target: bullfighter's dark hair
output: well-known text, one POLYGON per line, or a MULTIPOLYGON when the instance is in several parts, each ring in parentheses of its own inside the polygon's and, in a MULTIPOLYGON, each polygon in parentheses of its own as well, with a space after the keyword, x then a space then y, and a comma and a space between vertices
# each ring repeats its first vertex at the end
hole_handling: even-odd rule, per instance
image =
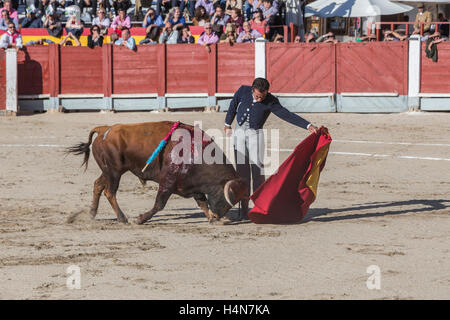
POLYGON ((268 91, 270 87, 270 84, 267 79, 263 78, 257 78, 253 81, 252 85, 252 89, 255 90, 255 89, 261 92, 268 91))

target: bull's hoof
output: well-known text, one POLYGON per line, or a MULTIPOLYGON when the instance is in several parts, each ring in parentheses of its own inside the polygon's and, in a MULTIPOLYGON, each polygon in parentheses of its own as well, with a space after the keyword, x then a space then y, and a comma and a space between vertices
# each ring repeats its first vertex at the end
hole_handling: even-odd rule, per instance
POLYGON ((145 223, 146 220, 144 219, 143 215, 139 215, 137 219, 136 220, 136 224, 140 225, 144 223, 145 223))

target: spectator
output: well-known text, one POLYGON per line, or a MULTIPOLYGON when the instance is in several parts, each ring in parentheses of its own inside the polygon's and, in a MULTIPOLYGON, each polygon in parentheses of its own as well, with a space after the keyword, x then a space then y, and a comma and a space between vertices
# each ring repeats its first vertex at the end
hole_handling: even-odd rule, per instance
POLYGON ((63 29, 60 21, 59 20, 58 16, 56 12, 51 15, 46 15, 46 17, 44 23, 44 28, 47 28, 48 34, 54 37, 60 37, 62 33, 63 29))
MULTIPOLYGON (((440 30, 438 30, 441 35, 441 36, 445 37, 449 37, 449 24, 439 24, 438 29, 440 30)), ((448 22, 448 19, 442 14, 444 13, 439 13, 438 16, 438 20, 441 22, 448 22)))
POLYGON ((371 35, 365 35, 360 37, 356 39, 356 42, 369 42, 376 41, 377 39, 376 35, 373 33, 369 34, 371 35))
POLYGON ((116 41, 115 44, 115 45, 124 46, 130 49, 131 50, 136 50, 136 46, 135 41, 133 37, 131 37, 130 31, 128 28, 124 27, 122 30, 121 38, 116 41))
POLYGON ((243 7, 243 11, 245 14, 247 20, 251 20, 253 17, 254 12, 253 9, 253 4, 255 0, 245 0, 244 3, 243 7))
POLYGON ((389 30, 383 30, 384 40, 385 41, 402 41, 407 39, 408 37, 397 32, 389 30))
POLYGON ((45 43, 50 44, 55 43, 52 40, 43 38, 38 40, 33 41, 35 40, 28 41, 25 45, 25 46, 36 45, 43 45, 45 43))
POLYGON ((252 29, 260 29, 264 30, 264 33, 268 33, 269 31, 266 20, 264 20, 262 11, 261 9, 257 9, 254 13, 253 11, 253 19, 249 21, 252 29))
MULTIPOLYGON (((258 9, 264 9, 264 0, 253 0, 253 12, 254 12, 258 9)), ((278 13, 279 7, 278 1, 276 0, 272 0, 272 6, 277 13, 278 13)))
POLYGON ((222 7, 221 6, 217 6, 215 10, 215 12, 211 19, 212 26, 213 30, 219 37, 221 36, 229 18, 229 15, 226 15, 222 7))
POLYGON ((172 27, 172 23, 168 21, 163 29, 162 33, 159 39, 160 44, 161 43, 172 44, 176 44, 178 41, 179 32, 172 27))
POLYGON ((305 36, 305 42, 307 43, 311 43, 316 42, 317 37, 316 34, 312 33, 313 32, 308 32, 305 36))
POLYGON ((110 36, 110 44, 115 44, 115 42, 119 39, 119 35, 115 32, 112 32, 110 36))
POLYGON ((225 9, 226 10, 226 14, 231 15, 231 11, 235 8, 237 8, 241 10, 242 12, 243 8, 243 5, 242 0, 226 0, 225 9))
POLYGON ((4 3, 4 7, 0 9, 0 13, 6 10, 8 13, 10 18, 13 19, 17 19, 18 21, 18 14, 17 10, 14 9, 12 4, 11 0, 5 0, 4 3))
POLYGON ((27 8, 26 11, 26 16, 22 22, 21 27, 24 28, 43 28, 43 23, 42 19, 37 17, 36 14, 37 10, 33 7, 31 8, 27 8))
POLYGON ((241 10, 237 8, 233 8, 235 9, 232 9, 230 19, 229 18, 228 22, 234 24, 238 33, 242 32, 243 28, 242 30, 243 20, 244 22, 241 12, 241 10))
POLYGON ((267 38, 270 39, 274 37, 274 34, 282 34, 283 32, 283 28, 281 27, 282 23, 280 18, 278 16, 278 9, 275 9, 277 8, 273 6, 273 1, 271 0, 261 0, 263 1, 263 5, 262 10, 263 16, 267 23, 268 27, 267 38))
MULTIPOLYGON (((419 23, 422 22, 432 22, 432 13, 428 11, 424 11, 424 4, 422 3, 417 6, 418 12, 416 16, 416 22, 420 22, 416 24, 414 24, 414 29, 413 34, 420 34, 420 32, 421 28, 419 23)), ((423 27, 423 32, 427 34, 430 30, 431 25, 429 24, 424 24, 423 27)))
POLYGON ((239 35, 236 41, 236 42, 241 43, 252 42, 252 43, 258 38, 262 37, 262 36, 258 31, 251 28, 250 22, 247 21, 243 23, 243 30, 239 35))
POLYGON ((97 46, 102 47, 104 39, 101 33, 100 27, 96 26, 98 25, 92 25, 90 29, 90 35, 88 35, 88 44, 87 42, 88 47, 92 49, 97 46))
POLYGON ((227 43, 231 45, 232 45, 237 42, 236 41, 237 36, 236 33, 236 27, 234 24, 230 23, 229 22, 226 26, 225 31, 221 36, 220 39, 220 43, 227 43))
POLYGON ((281 35, 277 33, 277 35, 276 33, 273 41, 273 42, 278 43, 284 43, 284 37, 281 35))
POLYGON ((337 43, 338 41, 336 40, 333 32, 329 32, 329 33, 323 35, 318 38, 315 42, 332 43, 337 43))
POLYGON ((122 8, 120 9, 119 10, 119 15, 115 17, 111 25, 111 29, 112 27, 121 37, 121 31, 126 28, 127 29, 131 28, 130 16, 126 16, 126 10, 122 8))
POLYGON ((205 46, 208 52, 211 52, 210 45, 218 42, 219 40, 218 36, 212 31, 212 27, 211 23, 207 22, 204 26, 204 31, 199 38, 197 42, 199 44, 205 46))
POLYGON ((116 15, 118 15, 120 14, 120 10, 124 10, 126 15, 127 10, 132 6, 132 4, 130 0, 113 0, 113 7, 116 15))
POLYGON ((68 34, 63 38, 59 44, 59 45, 64 46, 81 46, 81 44, 76 36, 70 32, 68 32, 68 34), (75 45, 73 45, 72 41, 68 39, 72 39, 75 43, 75 45))
POLYGON ((17 19, 11 19, 7 10, 2 10, 4 11, 1 11, 0 27, 0 31, 1 30, 7 31, 9 28, 9 23, 13 23, 15 26, 16 31, 18 28, 18 23, 17 19))
POLYGON ((193 44, 191 43, 195 43, 195 40, 188 26, 187 26, 183 28, 181 33, 178 39, 178 43, 183 44, 188 43, 193 44))
POLYGON ((301 36, 297 35, 296 37, 295 35, 294 42, 295 43, 301 43, 302 41, 301 40, 301 36))
POLYGON ((162 17, 156 14, 155 10, 153 8, 149 8, 144 18, 142 25, 146 30, 146 39, 150 40, 155 41, 160 32, 160 28, 164 26, 164 23, 162 17))
POLYGON ((20 49, 23 47, 22 38, 21 36, 16 30, 15 24, 13 22, 9 22, 8 26, 7 27, 7 32, 2 35, 0 39, 0 48, 6 49, 9 48, 13 48, 20 49))
POLYGON ((211 0, 197 0, 195 5, 195 9, 196 9, 200 6, 202 6, 204 7, 206 11, 209 16, 213 15, 215 10, 213 1, 211 0))
MULTIPOLYGON (((104 9, 103 10, 105 11, 105 15, 106 15, 106 11, 110 12, 111 10, 111 5, 109 0, 98 0, 98 9, 104 9)), ((97 10, 97 16, 98 18, 99 11, 100 10, 97 10)))
POLYGON ((66 30, 67 34, 71 33, 73 35, 78 38, 79 37, 80 37, 83 31, 83 27, 81 23, 81 20, 75 15, 70 15, 66 23, 66 30))
MULTIPOLYGON (((183 12, 186 4, 188 0, 157 0, 156 7, 156 13, 157 15, 161 15, 161 7, 164 6, 165 10, 165 11, 169 11, 174 8, 179 6, 180 12, 183 12)), ((189 12, 190 12, 192 17, 194 7, 193 9, 194 4, 190 4, 189 8, 189 12)))
POLYGON ((206 23, 210 21, 210 17, 206 10, 203 6, 198 6, 195 10, 194 18, 193 18, 192 22, 194 26, 204 26, 205 24, 206 23))
POLYGON ((437 44, 446 40, 447 39, 442 38, 440 32, 436 32, 429 36, 427 41, 426 44, 425 52, 427 57, 432 59, 435 62, 437 62, 438 58, 437 48, 437 44))
POLYGON ((100 28, 100 32, 102 35, 106 35, 108 31, 108 29, 111 23, 110 19, 107 17, 106 16, 106 9, 104 8, 99 8, 97 11, 97 17, 94 18, 92 22, 92 25, 98 26, 100 28))
POLYGON ((92 12, 95 13, 97 9, 97 0, 75 0, 75 5, 77 5, 80 9, 81 12, 83 12, 83 9, 86 8, 91 8, 92 12))
POLYGON ((165 20, 165 24, 167 21, 171 23, 173 29, 180 31, 186 24, 185 18, 182 15, 180 8, 177 7, 173 8, 171 14, 167 15, 165 20))

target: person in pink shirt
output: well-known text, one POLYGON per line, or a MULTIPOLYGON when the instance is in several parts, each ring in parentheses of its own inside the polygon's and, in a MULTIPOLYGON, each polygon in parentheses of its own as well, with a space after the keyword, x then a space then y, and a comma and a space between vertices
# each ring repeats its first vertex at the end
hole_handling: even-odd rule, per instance
POLYGON ((211 50, 209 46, 218 42, 219 40, 218 36, 212 31, 212 27, 211 23, 207 22, 204 26, 204 30, 205 30, 201 35, 198 40, 197 43, 202 45, 206 48, 209 53, 211 50))
POLYGON ((12 19, 17 19, 18 21, 18 14, 17 10, 13 9, 11 0, 5 0, 4 3, 4 7, 0 9, 0 13, 5 10, 9 12, 9 17, 12 19))
POLYGON ((114 19, 110 27, 116 30, 117 29, 121 30, 126 27, 127 29, 131 28, 130 16, 126 16, 126 12, 124 9, 120 9, 119 12, 118 16, 114 19))

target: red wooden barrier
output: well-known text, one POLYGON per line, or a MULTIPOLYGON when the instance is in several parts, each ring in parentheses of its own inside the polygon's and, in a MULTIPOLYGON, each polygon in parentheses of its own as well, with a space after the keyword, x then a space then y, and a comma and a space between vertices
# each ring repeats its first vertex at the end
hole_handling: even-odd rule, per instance
POLYGON ((337 64, 337 93, 348 92, 357 92, 361 93, 370 92, 397 93, 400 95, 406 95, 408 90, 408 42, 385 43, 381 42, 377 43, 340 43, 336 45, 337 50, 336 54, 337 64))
POLYGON ((432 59, 426 57, 425 48, 426 43, 422 43, 421 50, 421 69, 420 92, 425 93, 450 93, 450 43, 441 43, 437 45, 438 54, 438 58, 437 62, 433 62, 432 59))
POLYGON ((233 93, 243 84, 251 84, 254 79, 255 69, 254 63, 255 59, 254 44, 238 44, 231 46, 228 44, 218 44, 217 67, 217 92, 222 93, 233 93))
POLYGON ((206 49, 206 48, 200 45, 191 45, 175 44, 166 46, 166 58, 167 68, 166 72, 167 78, 167 93, 206 93, 208 89, 208 68, 209 54, 206 49))
POLYGON ((306 44, 290 43, 286 44, 272 43, 266 43, 266 59, 267 77, 271 85, 271 91, 278 93, 323 93, 335 91, 335 48, 333 44, 306 44))
POLYGON ((113 46, 112 59, 112 93, 117 94, 150 93, 158 93, 159 78, 161 74, 159 70, 161 66, 158 57, 164 49, 164 45, 149 45, 147 46, 140 46, 136 52, 124 47, 113 46))
POLYGON ((18 94, 21 95, 50 94, 49 87, 49 46, 34 46, 32 47, 27 47, 23 50, 18 51, 17 59, 18 65, 18 94))
POLYGON ((6 109, 6 58, 6 54, 4 50, 0 50, 0 110, 2 110, 6 109))

